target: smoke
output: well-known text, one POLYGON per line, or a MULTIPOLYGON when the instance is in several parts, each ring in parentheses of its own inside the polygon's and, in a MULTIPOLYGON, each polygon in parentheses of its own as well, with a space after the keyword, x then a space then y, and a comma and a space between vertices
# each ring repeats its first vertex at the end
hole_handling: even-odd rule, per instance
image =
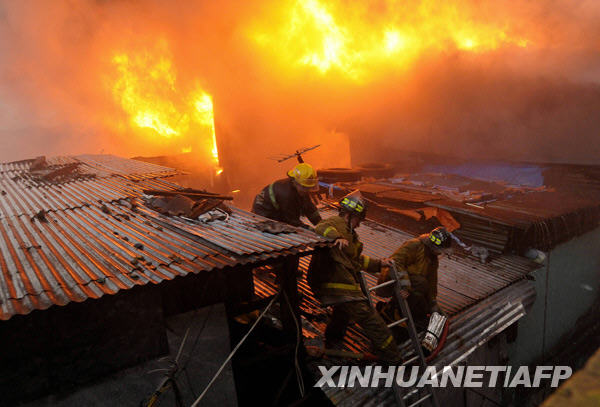
MULTIPOLYGON (((128 118, 114 99, 111 88, 115 68, 110 59, 117 53, 154 48, 159 41, 166 41, 182 94, 197 84, 213 95, 221 159, 232 180, 232 187, 250 185, 255 189, 277 174, 283 174, 292 161, 280 165, 266 157, 321 143, 321 153, 308 153, 305 159, 317 161, 317 166, 338 166, 347 161, 335 132, 349 135, 354 163, 378 160, 395 161, 402 150, 428 151, 465 157, 600 164, 600 114, 600 3, 594 1, 549 0, 534 2, 518 0, 497 5, 473 1, 455 1, 456 18, 478 25, 500 27, 515 38, 527 38, 526 48, 510 43, 491 49, 468 51, 451 45, 421 52, 404 65, 368 65, 368 79, 356 82, 334 69, 324 73, 309 67, 288 67, 283 48, 262 47, 253 37, 254 27, 285 27, 283 7, 291 7, 294 1, 197 1, 181 2, 109 0, 0 1, 0 160, 6 161, 36 156, 104 152, 127 156, 175 154, 166 143, 145 143, 130 125, 128 118)), ((402 2, 374 0, 344 16, 377 25, 391 17, 417 24, 423 19, 421 2, 402 2)), ((340 8, 351 9, 353 2, 339 1, 340 8)))

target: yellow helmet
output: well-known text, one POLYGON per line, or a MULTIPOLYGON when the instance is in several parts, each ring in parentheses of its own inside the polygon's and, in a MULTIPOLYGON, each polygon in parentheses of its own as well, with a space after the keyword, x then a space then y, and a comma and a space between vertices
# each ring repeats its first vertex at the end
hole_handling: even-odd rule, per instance
POLYGON ((314 191, 318 190, 318 181, 317 174, 313 167, 306 163, 300 163, 287 173, 288 176, 294 179, 296 183, 303 187, 314 191))

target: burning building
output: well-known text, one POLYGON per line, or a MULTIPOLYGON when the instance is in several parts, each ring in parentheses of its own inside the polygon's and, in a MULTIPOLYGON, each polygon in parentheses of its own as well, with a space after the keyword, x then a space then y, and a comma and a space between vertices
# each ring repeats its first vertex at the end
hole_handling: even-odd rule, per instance
MULTIPOLYGON (((592 322, 598 306, 598 256, 593 248, 599 245, 600 195, 597 166, 576 166, 506 162, 475 162, 428 154, 405 153, 405 158, 393 172, 388 165, 367 165, 353 170, 354 182, 348 182, 349 171, 325 171, 329 184, 325 184, 330 194, 338 197, 357 188, 370 201, 369 218, 377 222, 363 224, 358 230, 364 240, 367 254, 377 257, 388 257, 401 242, 441 224, 450 229, 471 247, 467 253, 458 249, 451 259, 441 259, 438 302, 451 319, 449 343, 431 363, 439 367, 463 363, 467 365, 539 365, 552 361, 581 367, 581 359, 589 356, 597 346, 597 324, 592 322)), ((464 388, 453 394, 444 389, 443 398, 448 405, 475 405, 492 401, 501 405, 535 403, 527 392, 488 391, 478 394, 464 388)), ((324 391, 335 405, 375 404, 393 406, 397 402, 391 390, 374 394, 359 388, 331 388, 324 391)), ((364 352, 359 340, 350 337, 346 349, 364 352)), ((315 318, 314 323, 317 327, 322 320, 315 318)), ((368 282, 373 287, 377 282, 373 279, 368 282)))
MULTIPOLYGON (((154 190, 169 196, 181 188, 165 179, 176 174, 175 170, 146 163, 109 156, 86 156, 21 161, 2 164, 1 177, 2 200, 1 253, 2 280, 1 309, 4 370, 0 382, 5 402, 11 403, 70 388, 167 352, 165 317, 215 303, 231 303, 231 307, 252 299, 252 268, 308 253, 324 242, 309 231, 298 230, 278 232, 263 228, 258 217, 237 209, 222 211, 223 219, 209 222, 199 230, 182 218, 169 216, 187 214, 181 203, 160 207, 163 214, 148 208, 141 199, 144 190, 154 190)), ((213 210, 217 204, 212 204, 197 214, 213 210)))
MULTIPOLYGON (((177 170, 103 154, 20 161, 2 164, 2 297, 3 333, 6 365, 0 384, 11 391, 16 401, 58 392, 65 394, 59 406, 92 401, 99 391, 86 387, 89 382, 169 352, 165 321, 186 311, 222 302, 220 335, 230 336, 233 345, 245 334, 257 308, 264 307, 284 286, 295 299, 304 345, 321 347, 326 310, 320 307, 304 279, 312 251, 329 243, 307 230, 279 226, 229 205, 217 214, 212 212, 226 196, 183 189, 167 179, 177 175, 177 170), (287 263, 287 276, 274 272, 287 263), (149 194, 179 197, 174 199, 151 198, 149 194), (202 200, 194 205, 186 196, 202 200)), ((369 176, 356 181, 322 184, 321 216, 330 217, 336 212, 326 195, 357 188, 372 201, 369 218, 359 229, 368 255, 386 258, 404 241, 436 224, 454 225, 457 234, 474 249, 440 261, 439 303, 450 318, 451 329, 445 346, 431 363, 440 366, 480 363, 517 365, 539 363, 557 355, 557 348, 572 341, 573 332, 585 339, 580 321, 593 306, 598 258, 584 250, 597 244, 599 208, 593 190, 569 202, 562 194, 559 207, 553 196, 566 193, 563 182, 570 179, 568 195, 579 189, 573 180, 593 187, 594 167, 528 166, 529 170, 508 163, 506 167, 447 164, 443 174, 430 172, 431 156, 424 167, 403 175, 400 168, 369 169, 369 176), (374 171, 382 171, 395 176, 373 179, 374 171), (567 307, 563 303, 576 295, 578 304, 567 307), (536 204, 533 213, 526 215, 530 200, 536 204), (510 185, 500 180, 501 176, 513 177, 510 185), (483 180, 480 172, 487 172, 488 181, 483 180)), ((283 305, 269 312, 269 323, 233 357, 233 376, 239 403, 273 402, 282 404, 299 396, 290 375, 298 326, 283 305)), ((373 394, 370 388, 308 390, 306 401, 351 405, 358 403, 395 404, 391 389, 373 394)), ((464 388, 439 394, 450 405, 471 405, 485 399, 522 401, 524 394, 508 394, 494 388, 477 393, 464 388)), ((368 344, 360 329, 351 328, 345 343, 346 352, 366 354, 368 344)), ((330 359, 303 358, 305 380, 316 380, 311 371, 330 359)), ((101 391, 113 393, 131 378, 132 374, 100 384, 101 391)), ((143 397, 135 386, 117 393, 136 393, 131 397, 143 397)), ((577 356, 567 355, 567 361, 572 364, 577 356)))
MULTIPOLYGON (((364 229, 366 252, 385 257, 406 239, 442 224, 475 249, 442 261, 441 304, 456 329, 435 363, 462 363, 485 359, 514 364, 547 360, 584 321, 597 296, 599 111, 600 95, 598 48, 600 9, 597 1, 515 1, 503 4, 458 0, 448 2, 379 0, 360 2, 308 0, 193 2, 62 0, 46 4, 0 1, 0 180, 1 252, 0 317, 7 358, 0 387, 19 390, 24 399, 80 384, 169 351, 164 320, 207 304, 222 303, 221 333, 236 343, 246 328, 255 310, 239 301, 252 299, 265 306, 281 285, 273 271, 277 262, 298 260, 304 274, 311 251, 330 244, 306 230, 287 231, 245 212, 257 191, 288 170, 276 160, 303 147, 321 146, 310 153, 310 162, 321 171, 320 209, 325 217, 334 213, 334 199, 356 187, 374 204, 364 229), (163 195, 147 207, 148 190, 185 196, 172 202, 163 195), (218 207, 226 212, 197 219, 218 207), (234 205, 224 204, 216 196, 232 198, 234 205), (21 378, 36 377, 25 385, 21 378)), ((285 338, 275 346, 256 340, 233 361, 238 397, 243 402, 291 402, 299 399, 287 364, 296 326, 285 312, 268 316, 274 338, 283 319, 285 338), (272 395, 250 370, 269 365, 281 391, 272 395)), ((325 316, 300 276, 298 300, 304 339, 318 344, 325 316)), ((392 394, 330 389, 310 396, 337 404, 390 403, 392 394)), ((480 403, 480 398, 520 400, 526 396, 491 391, 484 395, 448 394, 448 402, 480 403)), ((366 351, 362 333, 353 329, 345 350, 366 351)), ((311 365, 306 364, 304 379, 313 380, 311 365)), ((290 297, 296 293, 291 278, 286 281, 290 297)))
POLYGON ((599 100, 597 46, 599 9, 595 1, 583 1, 573 8, 571 2, 520 2, 501 5, 459 0, 442 5, 429 1, 399 2, 391 0, 373 1, 349 6, 346 2, 311 0, 262 1, 259 5, 224 2, 190 1, 176 7, 151 0, 135 4, 115 0, 103 2, 83 0, 74 2, 60 1, 47 8, 20 2, 3 2, 0 9, 0 45, 4 62, 0 70, 2 111, 3 161, 40 155, 41 146, 47 155, 98 153, 145 156, 170 155, 192 150, 196 164, 216 166, 215 145, 227 144, 221 158, 230 161, 232 184, 264 183, 277 168, 272 164, 257 171, 252 164, 269 156, 324 142, 333 132, 349 134, 353 145, 365 154, 359 161, 373 161, 381 151, 406 150, 451 154, 469 158, 480 157, 552 162, 597 163, 598 152, 595 141, 599 100), (212 136, 211 103, 221 140, 212 136))

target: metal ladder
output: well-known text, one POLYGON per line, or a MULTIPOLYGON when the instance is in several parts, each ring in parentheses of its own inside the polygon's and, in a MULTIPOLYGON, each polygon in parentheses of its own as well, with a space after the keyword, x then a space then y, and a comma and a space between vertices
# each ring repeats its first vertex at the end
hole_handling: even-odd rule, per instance
MULTIPOLYGON (((405 299, 400 295, 401 287, 397 284, 398 278, 398 273, 394 264, 390 269, 392 279, 381 284, 370 287, 368 287, 365 277, 365 272, 360 271, 361 284, 371 306, 374 308, 371 292, 384 287, 394 285, 394 292, 402 313, 404 317, 387 325, 389 329, 406 322, 412 346, 413 345, 415 355, 402 363, 402 367, 418 361, 423 372, 428 367, 423 353, 411 312, 405 299)), ((403 388, 397 385, 395 379, 393 385, 394 394, 397 404, 402 407, 414 407, 424 402, 429 399, 434 407, 439 407, 439 403, 434 388, 426 385, 423 389, 428 393, 408 405, 406 403, 408 399, 414 395, 419 393, 419 388, 415 388, 403 394, 403 388)))

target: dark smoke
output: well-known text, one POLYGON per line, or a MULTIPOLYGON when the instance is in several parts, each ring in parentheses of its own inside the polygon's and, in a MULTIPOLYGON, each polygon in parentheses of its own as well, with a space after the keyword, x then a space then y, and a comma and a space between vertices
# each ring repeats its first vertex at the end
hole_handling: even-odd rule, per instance
MULTIPOLYGON (((373 80, 362 84, 339 78, 333 73, 322 76, 308 69, 293 76, 281 74, 247 38, 248 21, 261 21, 261 13, 282 2, 204 1, 183 2, 106 0, 19 1, 0 0, 0 160, 6 161, 43 155, 105 152, 127 156, 170 154, 131 138, 127 131, 109 123, 124 121, 124 114, 115 103, 105 81, 113 68, 109 60, 115 50, 143 48, 164 37, 168 42, 181 84, 198 80, 214 97, 222 159, 236 185, 260 185, 293 163, 277 164, 266 157, 323 141, 332 130, 349 134, 355 163, 380 159, 395 161, 397 150, 431 151, 465 157, 600 164, 600 3, 594 0, 575 2, 565 0, 513 1, 500 6, 474 1, 458 2, 483 19, 499 19, 536 44, 526 49, 509 47, 486 53, 467 53, 453 50, 422 56, 405 70, 382 69, 373 80)), ((391 11, 374 0, 370 13, 386 13, 391 11)), ((320 156, 319 166, 328 162, 320 156)))

